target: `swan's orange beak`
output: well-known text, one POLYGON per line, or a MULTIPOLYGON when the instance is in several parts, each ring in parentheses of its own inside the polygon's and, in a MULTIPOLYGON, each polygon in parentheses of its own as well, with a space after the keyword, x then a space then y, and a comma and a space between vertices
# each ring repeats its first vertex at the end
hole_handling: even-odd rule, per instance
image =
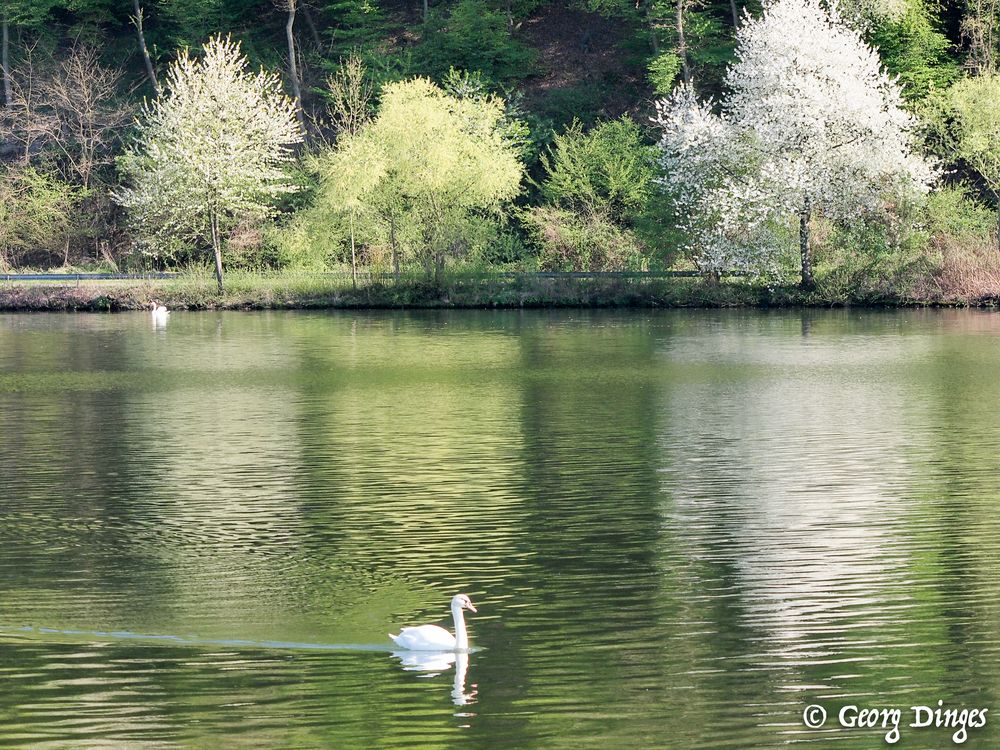
POLYGON ((474 613, 478 613, 475 607, 472 603, 471 600, 468 600, 467 609, 468 609, 474 613))

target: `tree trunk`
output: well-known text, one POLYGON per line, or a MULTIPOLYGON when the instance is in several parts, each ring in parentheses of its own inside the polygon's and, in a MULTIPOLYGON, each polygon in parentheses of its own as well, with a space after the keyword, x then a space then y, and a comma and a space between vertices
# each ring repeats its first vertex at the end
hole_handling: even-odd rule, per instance
POLYGON ((435 255, 434 272, 434 276, 435 286, 439 288, 443 285, 443 274, 445 263, 444 254, 440 252, 435 255))
POLYGON ((996 51, 994 39, 996 34, 997 18, 996 0, 968 0, 965 4, 965 12, 960 25, 960 35, 968 50, 967 61, 975 75, 991 75, 996 69, 996 51))
POLYGON ((12 106, 12 101, 13 97, 10 76, 9 49, 9 24, 7 16, 5 11, 2 21, 2 47, 0 47, 0 65, 2 68, 5 107, 9 110, 12 106))
POLYGON ((684 14, 686 7, 686 0, 676 0, 676 16, 677 52, 681 62, 683 79, 686 84, 690 84, 691 80, 691 73, 688 61, 688 51, 684 29, 684 14))
POLYGON ((423 0, 423 22, 426 23, 428 19, 429 11, 428 0, 423 0))
POLYGON ((799 230, 801 265, 801 280, 800 285, 803 290, 813 290, 815 286, 812 269, 812 257, 810 241, 810 230, 809 223, 811 216, 811 201, 810 197, 805 197, 800 214, 800 226, 799 230))
POLYGON ((210 221, 213 247, 214 253, 216 278, 218 286, 218 291, 220 295, 224 292, 221 247, 221 240, 219 235, 218 218, 213 208, 210 214, 210 221))
POLYGON ((394 279, 394 284, 399 285, 400 269, 399 254, 397 244, 395 226, 395 217, 390 215, 390 241, 392 252, 394 279))
POLYGON ((730 0, 730 4, 731 8, 734 29, 738 29, 740 25, 739 20, 739 14, 736 2, 736 0, 730 0))
POLYGON ((352 210, 350 218, 350 234, 351 246, 352 268, 352 288, 356 290, 357 286, 357 266, 355 242, 354 219, 354 213, 352 210))
POLYGON ((302 7, 303 15, 305 19, 314 43, 317 49, 323 49, 323 44, 316 25, 309 8, 308 3, 304 3, 302 7))
POLYGON ((301 89, 297 65, 293 28, 296 14, 297 0, 291 0, 288 4, 288 15, 286 23, 286 33, 289 61, 289 74, 292 86, 296 115, 301 128, 305 133, 305 122, 302 107, 301 89))
POLYGON ((160 90, 158 82, 148 49, 144 35, 143 24, 143 12, 139 4, 139 0, 133 0, 133 4, 134 14, 133 21, 137 31, 138 38, 148 77, 153 87, 155 95, 159 98, 160 90))

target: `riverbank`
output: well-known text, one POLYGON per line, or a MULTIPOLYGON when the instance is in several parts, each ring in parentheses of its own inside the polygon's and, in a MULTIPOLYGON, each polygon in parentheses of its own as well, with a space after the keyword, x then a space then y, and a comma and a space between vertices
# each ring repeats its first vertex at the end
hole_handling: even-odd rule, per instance
POLYGON ((894 307, 907 306, 943 306, 998 307, 1000 303, 998 296, 964 297, 929 294, 914 296, 872 292, 850 295, 821 286, 808 293, 796 286, 770 287, 743 280, 714 282, 697 277, 673 277, 558 275, 451 275, 438 286, 421 277, 405 277, 397 281, 390 276, 364 276, 355 285, 349 276, 233 273, 226 277, 226 291, 219 295, 213 276, 187 274, 171 279, 111 280, 70 282, 0 281, 0 311, 76 311, 111 312, 147 309, 153 299, 172 309, 209 310, 280 309, 615 307, 654 308, 691 307, 757 307, 861 305, 894 307))

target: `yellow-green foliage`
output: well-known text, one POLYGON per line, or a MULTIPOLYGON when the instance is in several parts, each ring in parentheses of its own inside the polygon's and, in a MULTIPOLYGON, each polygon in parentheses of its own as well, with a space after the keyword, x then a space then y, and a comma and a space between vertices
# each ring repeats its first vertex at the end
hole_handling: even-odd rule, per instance
POLYGON ((449 95, 427 79, 418 78, 409 81, 391 84, 384 89, 377 117, 359 138, 363 156, 377 152, 382 158, 369 164, 377 173, 381 183, 391 178, 402 194, 429 201, 442 200, 467 209, 495 210, 517 194, 524 170, 512 145, 507 142, 503 125, 505 114, 503 100, 493 96, 460 99, 449 95))
POLYGON ((317 157, 315 165, 322 178, 311 222, 323 215, 339 215, 338 241, 343 246, 353 223, 356 244, 364 245, 366 257, 373 261, 397 254, 402 260, 461 255, 467 248, 463 235, 469 221, 476 215, 497 214, 518 194, 524 170, 515 146, 506 136, 504 102, 495 96, 453 97, 425 78, 418 78, 385 86, 376 116, 354 136, 344 135, 335 148, 317 157))
POLYGON ((63 252, 67 234, 72 223, 74 209, 80 198, 79 192, 72 186, 60 180, 52 178, 32 168, 9 167, 0 171, 0 269, 5 270, 24 262, 49 261, 51 255, 63 252))
POLYGON ((954 156, 963 161, 978 172, 984 179, 994 194, 1000 196, 1000 75, 995 74, 963 79, 952 86, 948 93, 947 101, 952 129, 954 156))

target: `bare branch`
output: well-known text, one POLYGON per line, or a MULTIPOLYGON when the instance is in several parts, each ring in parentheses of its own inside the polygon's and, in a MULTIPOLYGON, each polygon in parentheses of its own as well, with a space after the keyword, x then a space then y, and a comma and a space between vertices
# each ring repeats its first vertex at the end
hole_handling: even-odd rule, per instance
POLYGON ((136 29, 148 77, 153 87, 155 95, 160 96, 160 89, 156 75, 145 39, 143 27, 144 15, 143 11, 139 4, 139 0, 133 0, 133 4, 134 14, 131 19, 136 29))
POLYGON ((337 136, 344 134, 351 136, 357 134, 372 115, 371 108, 374 95, 374 88, 368 76, 363 62, 358 55, 352 55, 342 61, 337 71, 327 79, 330 118, 337 136))

